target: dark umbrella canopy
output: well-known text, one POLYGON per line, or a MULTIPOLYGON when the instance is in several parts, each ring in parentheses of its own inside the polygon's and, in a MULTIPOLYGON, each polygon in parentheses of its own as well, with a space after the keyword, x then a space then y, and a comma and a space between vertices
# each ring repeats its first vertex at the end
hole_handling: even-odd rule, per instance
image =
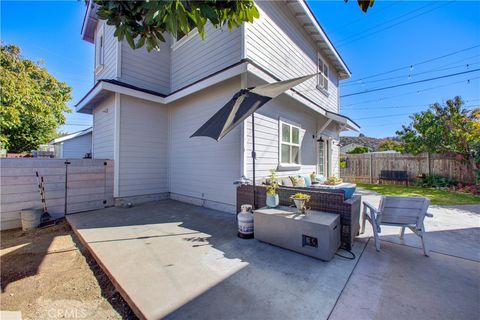
POLYGON ((269 101, 295 86, 316 75, 316 74, 310 75, 288 80, 276 82, 247 89, 243 89, 236 93, 229 102, 218 111, 201 127, 190 137, 199 136, 205 136, 210 137, 218 141, 242 122, 257 110, 269 101))

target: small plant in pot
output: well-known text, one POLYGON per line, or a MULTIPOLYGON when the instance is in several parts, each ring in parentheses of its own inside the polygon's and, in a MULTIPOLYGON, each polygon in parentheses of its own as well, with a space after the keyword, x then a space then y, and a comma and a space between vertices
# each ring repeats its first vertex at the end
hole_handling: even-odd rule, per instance
POLYGON ((266 187, 266 195, 267 193, 266 200, 266 205, 271 208, 276 208, 279 204, 279 197, 276 191, 278 191, 277 190, 279 186, 276 171, 274 170, 270 170, 271 174, 268 178, 268 183, 266 187))
POLYGON ((307 209, 306 205, 310 200, 311 196, 303 193, 296 193, 290 197, 293 201, 297 209, 304 215, 307 209))

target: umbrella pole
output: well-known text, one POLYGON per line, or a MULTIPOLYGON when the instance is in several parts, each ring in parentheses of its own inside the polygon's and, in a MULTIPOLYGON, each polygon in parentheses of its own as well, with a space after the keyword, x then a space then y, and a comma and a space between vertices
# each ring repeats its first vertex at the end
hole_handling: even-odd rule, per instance
POLYGON ((256 186, 255 167, 256 154, 255 149, 255 136, 254 117, 254 113, 252 113, 252 150, 251 157, 252 155, 253 177, 253 193, 254 201, 253 206, 255 210, 257 207, 256 190, 256 186))

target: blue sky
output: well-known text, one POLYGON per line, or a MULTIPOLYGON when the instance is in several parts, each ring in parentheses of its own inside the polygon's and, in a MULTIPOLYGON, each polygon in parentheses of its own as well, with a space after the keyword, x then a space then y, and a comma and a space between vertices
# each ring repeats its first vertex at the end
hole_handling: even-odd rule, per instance
MULTIPOLYGON (((480 1, 377 1, 367 14, 363 14, 353 0, 347 3, 336 1, 309 1, 312 10, 353 73, 351 80, 342 82, 341 94, 347 94, 473 70, 480 68, 480 46, 426 63, 421 62, 475 46, 480 44, 480 1), (400 70, 375 77, 368 77, 394 69, 400 70)), ((15 43, 22 48, 24 57, 34 60, 43 60, 49 71, 59 79, 68 83, 73 89, 73 99, 70 103, 71 107, 93 86, 93 45, 81 40, 80 31, 85 9, 83 1, 63 1, 49 2, 1 1, 1 39, 6 44, 15 43)), ((480 70, 466 74, 380 91, 341 98, 341 113, 347 115, 361 125, 363 134, 378 137, 393 136, 402 124, 408 123, 410 113, 423 110, 432 102, 441 102, 458 94, 468 101, 467 106, 480 105, 480 70)), ((91 116, 72 113, 67 115, 67 125, 60 130, 69 132, 77 131, 91 125, 91 116)))

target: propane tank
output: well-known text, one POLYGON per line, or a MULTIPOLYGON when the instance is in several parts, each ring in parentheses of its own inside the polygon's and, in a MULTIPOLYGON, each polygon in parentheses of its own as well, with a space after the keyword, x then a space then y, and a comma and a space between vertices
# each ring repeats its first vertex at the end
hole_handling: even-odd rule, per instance
POLYGON ((238 237, 246 239, 250 239, 254 237, 254 228, 253 219, 252 206, 248 204, 243 204, 245 205, 241 205, 241 211, 237 214, 238 228, 238 237))

